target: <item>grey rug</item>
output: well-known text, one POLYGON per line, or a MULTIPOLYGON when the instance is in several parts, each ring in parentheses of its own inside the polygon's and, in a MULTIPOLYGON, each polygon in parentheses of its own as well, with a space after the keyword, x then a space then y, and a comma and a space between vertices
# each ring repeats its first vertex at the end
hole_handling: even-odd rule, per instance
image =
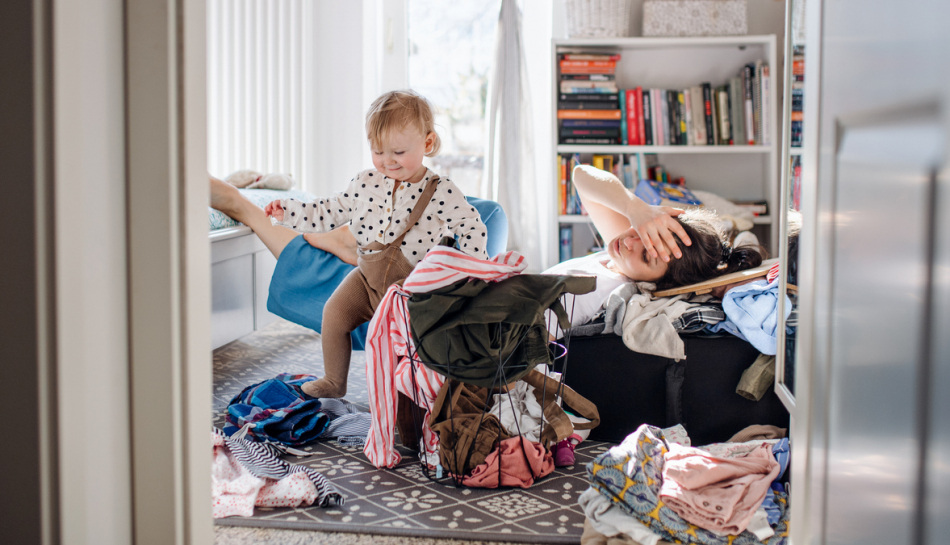
MULTIPOLYGON (((455 539, 537 543, 578 543, 583 530, 584 514, 577 504, 577 498, 588 486, 583 466, 611 445, 586 441, 577 448, 575 465, 559 468, 527 489, 515 488, 489 489, 457 488, 447 479, 436 482, 425 476, 416 455, 402 448, 403 461, 393 470, 378 470, 367 461, 360 448, 343 447, 334 441, 318 441, 302 449, 312 453, 310 457, 288 457, 290 461, 306 464, 320 472, 344 492, 347 500, 344 507, 257 508, 253 517, 232 517, 215 520, 218 525, 257 527, 455 539)), ((282 372, 322 375, 322 353, 319 334, 286 321, 279 321, 259 331, 214 350, 214 426, 223 427, 225 408, 232 397, 248 385, 271 378, 282 372)), ((365 353, 356 351, 351 366, 346 399, 366 410, 365 353)))

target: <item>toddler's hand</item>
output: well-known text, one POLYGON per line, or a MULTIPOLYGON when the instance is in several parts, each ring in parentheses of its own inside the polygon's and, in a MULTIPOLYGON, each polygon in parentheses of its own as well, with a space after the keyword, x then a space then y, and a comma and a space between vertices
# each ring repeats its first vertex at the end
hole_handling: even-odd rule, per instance
POLYGON ((266 215, 274 218, 278 221, 282 221, 284 214, 284 210, 280 203, 280 200, 274 200, 266 205, 264 209, 266 215))

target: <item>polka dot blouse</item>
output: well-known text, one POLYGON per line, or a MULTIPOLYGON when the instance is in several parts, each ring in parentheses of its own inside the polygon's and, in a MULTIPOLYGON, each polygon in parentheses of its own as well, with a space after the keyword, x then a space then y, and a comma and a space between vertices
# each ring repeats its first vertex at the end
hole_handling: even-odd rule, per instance
MULTIPOLYGON (((362 172, 352 179, 345 191, 310 202, 303 202, 292 199, 280 200, 285 217, 280 223, 302 233, 328 231, 348 223, 359 245, 361 254, 373 253, 363 248, 374 241, 387 245, 403 233, 412 210, 435 173, 428 169, 420 182, 409 184, 401 183, 394 196, 393 191, 395 180, 383 175, 374 168, 362 172)), ((450 233, 457 236, 460 249, 467 254, 484 259, 488 258, 486 250, 487 232, 476 209, 470 205, 456 185, 443 176, 436 190, 420 219, 410 229, 401 246, 401 250, 411 265, 419 262, 428 250, 439 242, 442 236, 450 233)))

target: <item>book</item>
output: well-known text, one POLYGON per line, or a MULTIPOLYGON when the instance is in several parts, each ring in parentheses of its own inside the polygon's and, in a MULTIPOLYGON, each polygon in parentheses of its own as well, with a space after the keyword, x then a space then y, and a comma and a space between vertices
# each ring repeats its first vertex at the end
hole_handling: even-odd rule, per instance
POLYGON ((627 124, 628 145, 642 145, 638 127, 640 121, 638 117, 636 103, 636 89, 627 89, 626 93, 625 110, 627 118, 627 124))
POLYGON ((678 143, 681 145, 688 145, 688 135, 686 119, 685 102, 685 96, 683 91, 674 91, 676 102, 678 125, 678 143))
POLYGON ((666 97, 667 111, 668 115, 667 119, 669 131, 669 145, 679 145, 679 124, 678 99, 677 91, 673 90, 666 90, 666 97))
POLYGON ((589 73, 598 73, 606 69, 610 69, 612 73, 616 67, 616 60, 574 60, 562 59, 559 63, 559 67, 562 71, 567 70, 571 70, 590 69, 595 70, 589 73))
POLYGON ((701 86, 702 92, 703 110, 706 141, 706 145, 716 145, 712 105, 712 93, 711 84, 705 81, 701 86))
POLYGON ((692 105, 691 89, 688 88, 683 90, 683 94, 685 110, 686 133, 687 137, 686 141, 687 145, 694 145, 695 139, 695 132, 692 128, 693 124, 692 105))
POLYGON ((606 155, 594 154, 591 159, 591 165, 598 169, 603 170, 609 172, 613 171, 613 155, 606 155))
POLYGON ((583 53, 566 53, 559 56, 562 60, 581 61, 616 61, 620 60, 621 56, 620 54, 605 54, 583 53))
POLYGON ((587 145, 613 145, 617 144, 617 138, 588 138, 574 137, 572 138, 562 138, 560 142, 561 144, 570 145, 586 144, 587 145))
POLYGON ((660 103, 661 109, 660 120, 662 125, 661 129, 663 136, 663 145, 673 145, 673 136, 671 130, 671 123, 670 121, 672 113, 670 109, 670 103, 669 92, 666 90, 660 90, 660 103))
POLYGON ((643 107, 643 92, 642 87, 639 86, 635 88, 634 104, 633 104, 636 114, 636 129, 638 144, 641 145, 646 145, 645 132, 644 112, 643 107))
POLYGON ((706 135, 705 110, 703 99, 703 92, 702 87, 697 85, 690 88, 690 99, 692 103, 693 120, 692 129, 693 134, 692 145, 707 145, 706 135))
POLYGON ((770 103, 771 99, 771 86, 769 65, 763 63, 761 71, 761 96, 760 115, 761 135, 762 145, 767 146, 771 144, 770 103))
POLYGON ((753 87, 754 83, 753 72, 753 65, 745 65, 742 72, 744 95, 744 120, 746 141, 748 145, 755 145, 754 109, 754 94, 753 87))
POLYGON ((621 128, 621 121, 617 120, 585 119, 566 119, 561 122, 561 127, 576 127, 599 128, 621 128))
POLYGON ((761 128, 762 130, 761 119, 761 108, 762 104, 761 81, 763 61, 758 59, 753 65, 753 117, 754 137, 756 144, 761 145, 763 142, 761 128))
POLYGON ((719 86, 716 92, 718 101, 717 104, 717 109, 719 116, 719 126, 720 130, 719 141, 720 145, 728 145, 732 144, 731 129, 730 127, 728 94, 725 86, 719 86))
POLYGON ((629 90, 620 89, 618 102, 621 113, 620 145, 629 145, 629 128, 627 106, 627 94, 629 90))
POLYGON ((615 80, 615 74, 561 74, 559 78, 563 81, 565 80, 572 81, 595 81, 606 82, 615 80))
POLYGON ((594 128, 572 127, 561 127, 558 134, 562 137, 586 137, 609 138, 619 139, 621 136, 621 129, 617 128, 594 128))
POLYGON ((654 144, 660 146, 665 144, 666 140, 664 133, 663 110, 661 104, 661 94, 659 89, 651 89, 652 96, 651 99, 652 100, 653 110, 654 144))
POLYGON ((611 119, 620 120, 620 109, 600 110, 585 110, 559 109, 557 113, 558 119, 611 119))
POLYGON ((744 122, 742 94, 741 88, 742 88, 741 78, 734 77, 729 80, 728 86, 729 94, 730 120, 730 125, 733 145, 745 145, 746 143, 744 136, 744 122))
POLYGON ((594 102, 615 103, 618 99, 619 93, 561 93, 558 100, 561 102, 594 102))
POLYGON ((609 93, 616 94, 619 90, 615 81, 595 81, 573 80, 564 80, 560 82, 560 93, 609 93))
POLYGON ((717 89, 710 87, 710 102, 712 122, 713 132, 713 145, 720 145, 720 128, 719 123, 720 119, 718 109, 718 98, 717 89))
POLYGON ((644 138, 643 141, 644 145, 654 145, 654 139, 653 126, 652 117, 651 94, 649 88, 645 91, 641 91, 642 99, 641 108, 643 123, 642 125, 644 138))
POLYGON ((586 110, 609 110, 618 108, 618 104, 616 99, 617 95, 607 95, 614 97, 614 100, 609 102, 599 101, 558 101, 558 108, 561 109, 586 110))
POLYGON ((653 205, 672 206, 676 207, 691 206, 699 206, 703 204, 690 190, 682 186, 667 183, 653 180, 640 180, 634 194, 648 204, 653 205))

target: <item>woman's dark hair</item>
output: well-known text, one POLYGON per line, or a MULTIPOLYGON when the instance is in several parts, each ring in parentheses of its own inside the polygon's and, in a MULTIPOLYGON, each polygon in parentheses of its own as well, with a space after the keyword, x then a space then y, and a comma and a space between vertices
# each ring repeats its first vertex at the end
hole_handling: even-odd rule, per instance
POLYGON ((657 291, 705 281, 724 274, 740 271, 758 266, 767 256, 766 250, 759 245, 741 245, 733 248, 726 236, 717 225, 719 221, 715 213, 702 209, 690 209, 677 217, 685 230, 692 244, 686 247, 677 237, 677 243, 682 252, 682 257, 678 259, 674 258, 669 261, 667 272, 657 283, 657 291))

